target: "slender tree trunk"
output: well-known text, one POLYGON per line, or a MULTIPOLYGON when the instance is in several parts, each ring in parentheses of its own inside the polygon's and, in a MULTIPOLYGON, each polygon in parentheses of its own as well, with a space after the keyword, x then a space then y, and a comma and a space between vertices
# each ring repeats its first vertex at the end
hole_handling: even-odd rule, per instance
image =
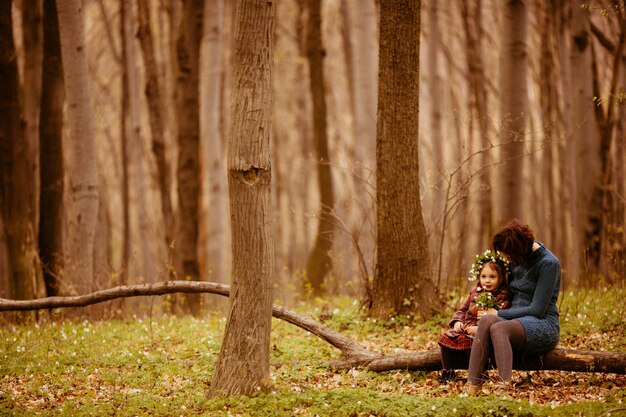
POLYGON ((11 2, 1 2, 0 7, 0 86, 0 159, 0 213, 2 217, 6 239, 9 275, 8 286, 10 296, 19 299, 29 299, 37 296, 38 279, 40 275, 36 244, 36 225, 33 220, 37 209, 35 205, 36 183, 34 156, 30 141, 26 139, 24 128, 21 122, 21 108, 17 61, 13 35, 11 2))
POLYGON ((88 70, 84 29, 83 9, 79 0, 57 0, 65 92, 67 103, 67 119, 69 130, 67 150, 70 206, 68 212, 67 257, 65 263, 65 275, 69 288, 69 292, 83 293, 93 289, 93 258, 94 239, 99 203, 99 191, 94 128, 91 83, 88 70))
MULTIPOLYGON (((618 138, 626 138, 626 106, 623 102, 619 107, 619 113, 617 118, 615 156, 615 191, 616 197, 614 201, 615 223, 615 251, 613 255, 614 266, 616 277, 624 277, 626 273, 626 231, 623 226, 626 222, 626 142, 618 138)), ((621 63, 621 91, 626 91, 626 52, 623 52, 621 63)), ((622 10, 625 15, 626 11, 622 10)))
POLYGON ((572 208, 577 212, 574 229, 578 232, 578 256, 581 263, 583 282, 590 283, 592 269, 587 257, 591 228, 589 221, 594 210, 591 206, 594 186, 599 183, 601 175, 601 169, 598 151, 598 132, 594 116, 594 108, 592 82, 592 70, 591 41, 589 29, 589 13, 572 4, 572 37, 570 58, 571 84, 570 92, 573 105, 568 125, 571 141, 568 148, 569 163, 574 174, 570 183, 572 189, 571 193, 576 200, 572 202, 572 208))
POLYGON ((228 248, 229 221, 227 195, 227 182, 225 161, 223 147, 223 130, 222 125, 224 61, 224 0, 207 0, 205 6, 205 44, 201 66, 204 70, 201 76, 201 95, 202 117, 201 121, 203 166, 204 178, 203 189, 205 194, 204 199, 203 216, 206 220, 206 275, 209 280, 220 282, 228 282, 230 278, 228 248))
POLYGON ((334 192, 331 174, 330 157, 328 150, 327 119, 327 110, 325 94, 325 83, 323 63, 324 49, 322 42, 321 23, 321 0, 308 0, 307 56, 309 65, 310 85, 313 107, 313 130, 318 167, 318 183, 320 195, 319 221, 315 243, 308 260, 306 282, 312 296, 318 296, 324 293, 324 280, 332 269, 332 259, 330 255, 335 228, 334 215, 334 192))
POLYGON ((251 395, 268 384, 269 376, 269 352, 272 308, 274 265, 274 245, 271 222, 272 217, 270 184, 271 172, 269 147, 270 143, 272 115, 272 69, 274 46, 274 29, 275 3, 250 0, 240 0, 237 4, 236 42, 233 59, 234 80, 231 101, 231 118, 228 147, 228 160, 230 203, 232 223, 238 227, 232 227, 233 257, 233 278, 229 317, 226 326, 224 338, 212 382, 208 395, 251 395))
POLYGON ((601 182, 595 185, 591 206, 595 209, 589 222, 592 227, 592 243, 589 250, 589 258, 601 274, 608 277, 614 276, 613 264, 616 258, 616 248, 620 246, 616 239, 623 230, 623 225, 620 218, 615 211, 615 203, 616 198, 624 199, 623 195, 616 194, 616 185, 614 168, 615 162, 616 129, 618 121, 620 101, 620 93, 624 94, 621 84, 621 73, 624 57, 624 40, 626 36, 626 11, 622 8, 616 8, 605 17, 614 23, 618 29, 612 40, 596 25, 591 28, 609 54, 606 55, 610 70, 605 78, 600 75, 596 57, 600 53, 594 53, 593 67, 594 97, 599 99, 595 107, 596 121, 599 128, 600 145, 599 150, 601 165, 601 182), (607 86, 602 85, 605 79, 607 86))
POLYGON ((574 131, 572 127, 573 113, 573 97, 572 62, 574 50, 573 36, 571 36, 571 27, 570 10, 572 6, 571 2, 560 2, 558 6, 558 27, 556 36, 561 47, 558 52, 561 96, 559 102, 565 140, 560 144, 559 161, 561 177, 563 182, 561 186, 561 195, 564 205, 568 209, 564 211, 561 228, 566 234, 565 239, 566 251, 562 260, 564 265, 569 265, 569 273, 570 279, 563 280, 563 287, 567 289, 568 283, 581 276, 581 237, 577 202, 576 163, 575 149, 573 137, 574 131))
POLYGON ((547 6, 539 5, 543 13, 541 17, 543 23, 540 27, 540 35, 543 40, 541 47, 540 70, 540 87, 542 92, 540 96, 540 104, 542 121, 543 141, 545 152, 538 171, 542 173, 544 179, 543 183, 541 211, 544 219, 536 219, 542 221, 544 227, 540 228, 549 238, 548 245, 555 248, 555 252, 560 254, 565 252, 563 239, 560 235, 560 228, 555 226, 562 223, 559 219, 565 214, 558 210, 557 198, 559 191, 557 187, 558 163, 558 140, 562 135, 561 123, 562 119, 558 107, 559 91, 558 93, 559 78, 555 67, 558 39, 555 39, 555 30, 558 13, 553 2, 549 2, 547 6))
POLYGON ((430 222, 433 226, 433 234, 430 241, 436 244, 442 237, 444 231, 437 226, 441 224, 443 217, 442 213, 445 195, 445 190, 443 186, 444 164, 444 138, 442 128, 442 86, 439 68, 439 54, 441 42, 441 32, 439 22, 439 3, 432 0, 427 2, 427 8, 429 41, 427 45, 427 59, 429 80, 428 85, 428 93, 430 97, 430 138, 433 160, 432 174, 428 186, 431 191, 431 199, 430 222))
POLYGON ((44 0, 44 51, 42 79, 40 138, 40 173, 41 177, 39 239, 39 250, 47 296, 57 296, 61 291, 63 260, 63 217, 64 171, 62 135, 63 119, 64 89, 58 24, 55 0, 44 0))
POLYGON ((418 151, 419 109, 420 2, 408 0, 382 0, 380 12, 380 57, 377 144, 377 261, 373 285, 373 296, 369 311, 373 316, 385 317, 402 314, 416 314, 427 319, 442 306, 431 278, 431 266, 420 200, 418 151))
MULTIPOLYGON (((134 35, 136 31, 135 27, 136 17, 132 7, 126 7, 125 20, 123 27, 123 32, 126 48, 126 77, 128 84, 128 118, 127 133, 129 140, 129 146, 128 150, 130 158, 129 165, 131 190, 131 213, 136 223, 136 229, 131 228, 131 236, 139 236, 138 245, 135 278, 139 278, 143 282, 150 282, 154 280, 157 273, 151 235, 151 218, 148 210, 149 204, 146 191, 148 190, 144 150, 144 140, 141 127, 141 92, 137 41, 134 35)), ((134 271, 130 267, 129 272, 134 271)))
POLYGON ((501 73, 500 104, 501 132, 500 136, 502 145, 501 152, 503 164, 501 173, 499 200, 501 201, 500 216, 500 222, 515 217, 523 219, 525 214, 523 173, 525 131, 528 111, 527 74, 528 59, 527 36, 527 0, 507 0, 505 10, 502 63, 501 73))
MULTIPOLYGON (((469 109, 475 109, 478 126, 478 134, 480 138, 478 149, 487 150, 492 144, 491 134, 492 128, 490 121, 487 88, 487 77, 485 73, 483 43, 484 36, 482 12, 482 0, 478 0, 470 2, 461 2, 461 11, 466 40, 466 55, 469 77, 469 87, 473 104, 469 109)), ((480 251, 493 235, 493 190, 489 166, 493 164, 491 152, 484 151, 479 154, 479 168, 480 172, 478 176, 480 191, 477 196, 479 222, 478 227, 479 231, 477 247, 472 247, 471 251, 480 251)))
MULTIPOLYGON (((178 87, 177 106, 179 126, 178 135, 179 152, 177 173, 179 205, 177 227, 177 236, 174 248, 174 262, 178 276, 186 280, 198 280, 200 276, 198 254, 198 237, 200 192, 199 147, 200 120, 199 115, 199 69, 200 43, 202 34, 204 6, 203 0, 185 0, 177 44, 178 58, 178 87)), ((183 310, 195 314, 199 314, 201 297, 195 295, 183 298, 183 310)))
POLYGON ((30 195, 29 205, 33 207, 30 220, 34 227, 35 237, 38 233, 40 176, 39 171, 39 136, 40 110, 42 75, 43 47, 43 0, 33 0, 23 9, 22 16, 24 55, 24 66, 22 88, 23 105, 22 118, 25 139, 31 154, 28 159, 29 169, 33 175, 33 191, 30 195))
POLYGON ((354 131, 353 140, 354 144, 352 177, 348 179, 354 183, 354 195, 350 204, 351 219, 349 225, 352 238, 358 246, 356 256, 362 258, 360 272, 363 279, 368 280, 373 270, 375 230, 375 197, 374 192, 375 174, 376 115, 378 87, 377 83, 378 67, 378 33, 377 28, 378 16, 375 1, 369 0, 358 2, 343 0, 342 5, 346 30, 346 48, 348 75, 350 86, 354 131))
POLYGON ((145 91, 148 107, 149 120, 152 142, 152 151, 156 161, 158 182, 161 199, 161 207, 164 223, 163 232, 167 248, 172 244, 174 233, 174 218, 171 194, 171 173, 166 154, 166 146, 165 141, 161 90, 159 86, 158 68, 153 45, 154 40, 150 24, 150 17, 149 2, 138 0, 138 36, 141 47, 145 70, 146 82, 145 91))
POLYGON ((128 279, 130 267, 131 249, 131 227, 130 180, 130 166, 132 159, 130 153, 131 141, 134 139, 128 128, 130 91, 129 90, 129 70, 130 72, 128 44, 130 28, 129 5, 126 0, 120 0, 120 32, 122 57, 120 62, 121 66, 122 78, 120 112, 120 128, 121 150, 122 177, 121 181, 122 207, 122 226, 123 230, 122 239, 122 262, 121 266, 122 270, 120 283, 125 284, 129 282, 128 279))

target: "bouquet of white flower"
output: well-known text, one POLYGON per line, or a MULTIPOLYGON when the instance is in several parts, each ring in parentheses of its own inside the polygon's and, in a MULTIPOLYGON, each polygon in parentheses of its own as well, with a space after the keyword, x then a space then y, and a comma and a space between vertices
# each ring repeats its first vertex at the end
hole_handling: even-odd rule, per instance
POLYGON ((488 291, 483 290, 478 293, 475 298, 475 304, 477 308, 481 310, 485 310, 491 308, 499 309, 499 303, 497 299, 488 291))

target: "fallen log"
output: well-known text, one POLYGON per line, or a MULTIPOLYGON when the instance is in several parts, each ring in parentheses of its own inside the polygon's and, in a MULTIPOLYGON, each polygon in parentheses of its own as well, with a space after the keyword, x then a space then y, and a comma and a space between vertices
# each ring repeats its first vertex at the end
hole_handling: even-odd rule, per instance
MULTIPOLYGON (((342 355, 339 359, 331 362, 330 366, 337 371, 354 368, 362 368, 377 372, 402 369, 409 370, 435 371, 441 369, 439 350, 435 349, 389 355, 384 355, 371 352, 345 336, 310 318, 298 314, 281 306, 273 306, 273 317, 283 320, 314 334, 341 351, 342 355)), ((166 281, 149 284, 126 285, 82 295, 62 297, 51 297, 28 300, 12 300, 0 298, 0 311, 24 311, 76 307, 82 307, 115 299, 139 296, 154 296, 175 293, 210 293, 229 297, 231 288, 227 285, 212 282, 190 281, 166 281)), ((562 349, 557 348, 541 356, 525 358, 523 363, 515 363, 515 369, 524 370, 557 370, 579 372, 594 372, 626 374, 626 353, 614 352, 562 349)))
MULTIPOLYGON (((521 370, 554 370, 578 372, 592 372, 626 374, 626 353, 600 351, 578 350, 557 348, 544 354, 535 356, 525 357, 523 362, 514 361, 514 369, 521 370)), ((390 355, 383 355, 367 358, 350 358, 343 357, 330 363, 331 367, 337 370, 345 370, 355 368, 362 368, 372 371, 380 372, 399 369, 412 370, 432 371, 441 370, 440 354, 438 349, 412 352, 390 355)))

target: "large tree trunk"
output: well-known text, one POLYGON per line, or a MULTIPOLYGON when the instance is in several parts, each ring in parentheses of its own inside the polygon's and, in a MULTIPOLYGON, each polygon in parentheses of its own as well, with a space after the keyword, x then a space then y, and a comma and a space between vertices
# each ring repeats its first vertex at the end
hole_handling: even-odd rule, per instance
POLYGON ((21 106, 17 63, 12 26, 12 3, 5 1, 0 4, 0 87, 0 151, 0 216, 2 216, 7 247, 7 256, 9 265, 8 286, 10 297, 23 299, 36 297, 38 278, 40 274, 36 245, 36 225, 34 220, 37 209, 35 205, 36 185, 35 156, 31 141, 26 139, 21 119, 21 106))
POLYGON ((498 223, 511 218, 525 218, 524 194, 525 188, 523 181, 523 161, 526 121, 528 110, 527 74, 528 58, 527 35, 527 9, 526 0, 507 0, 505 10, 502 63, 500 96, 501 126, 500 138, 502 146, 501 152, 503 164, 499 183, 500 185, 499 200, 501 204, 498 223))
POLYGON ((236 40, 233 61, 233 89, 231 97, 231 116, 228 147, 228 163, 231 217, 232 223, 233 264, 232 293, 229 314, 219 358, 208 395, 250 395, 266 384, 269 378, 269 354, 274 267, 274 245, 271 222, 272 217, 270 188, 271 170, 269 149, 272 121, 272 73, 274 46, 274 31, 275 3, 252 0, 240 0, 237 4, 236 40))
MULTIPOLYGON (((379 372, 400 369, 431 371, 442 369, 439 349, 409 352, 390 355, 384 355, 369 351, 359 344, 320 323, 280 306, 272 306, 271 312, 272 316, 301 328, 315 335, 341 351, 342 355, 339 359, 331 361, 330 366, 337 371, 355 368, 364 368, 370 371, 379 372)), ((170 281, 148 284, 122 286, 74 297, 51 297, 33 300, 12 300, 0 299, 0 311, 23 311, 58 308, 83 307, 123 297, 152 296, 179 292, 190 293, 209 293, 229 297, 234 291, 227 285, 211 282, 170 281)), ((560 370, 578 372, 596 372, 626 374, 626 353, 616 352, 563 349, 558 348, 538 356, 524 358, 524 363, 514 363, 515 369, 532 370, 560 370)))
POLYGON ((87 62, 82 2, 78 0, 57 0, 63 69, 65 82, 65 94, 67 102, 67 118, 69 133, 67 150, 70 206, 68 212, 67 255, 65 265, 65 275, 68 292, 85 293, 93 287, 94 240, 99 204, 99 191, 94 128, 91 86, 87 62))
POLYGON ((435 287, 431 280, 431 268, 420 199, 418 151, 418 141, 420 13, 420 2, 404 0, 382 0, 380 12, 380 58, 377 145, 377 262, 373 285, 370 312, 373 316, 385 317, 402 314, 417 314, 425 318, 429 317, 441 307, 435 287))
MULTIPOLYGON (((199 148, 200 121, 199 114, 199 70, 200 44, 202 36, 204 5, 202 0, 184 0, 183 9, 177 44, 178 60, 178 85, 177 108, 179 125, 178 134, 178 142, 179 148, 177 173, 179 206, 176 239, 174 247, 174 264, 179 277, 186 280, 198 280, 200 276, 198 253, 198 238, 200 189, 199 148)), ((199 314, 201 299, 197 296, 189 296, 182 300, 182 310, 194 314, 199 314)))
POLYGON ((318 296, 324 293, 324 280, 332 269, 332 259, 330 255, 335 227, 334 214, 334 194, 328 146, 327 123, 324 70, 323 65, 324 49, 322 41, 321 20, 321 0, 308 0, 307 53, 313 109, 313 130, 320 197, 319 221, 316 239, 307 263, 306 283, 312 296, 318 296))
POLYGON ((61 287, 61 277, 63 265, 63 210, 64 176, 63 149, 62 138, 64 89, 58 24, 55 0, 44 0, 44 51, 42 79, 40 138, 40 173, 41 177, 39 239, 39 251, 42 264, 44 281, 47 295, 52 296, 59 295, 61 287))

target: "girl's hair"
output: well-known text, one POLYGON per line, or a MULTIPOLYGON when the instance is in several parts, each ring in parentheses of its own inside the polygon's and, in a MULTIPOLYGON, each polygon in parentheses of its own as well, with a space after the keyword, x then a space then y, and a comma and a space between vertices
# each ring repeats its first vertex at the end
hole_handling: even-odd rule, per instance
MULTIPOLYGON (((508 286, 508 275, 505 270, 502 264, 498 262, 489 261, 484 263, 481 268, 481 273, 483 268, 488 265, 498 274, 499 283, 498 287, 508 286)), ((481 286, 479 278, 477 281, 477 286, 481 286)))
POLYGON ((509 256, 513 265, 520 265, 531 253, 533 244, 535 240, 533 232, 528 225, 524 225, 517 219, 511 219, 494 235, 491 244, 492 248, 509 256))

